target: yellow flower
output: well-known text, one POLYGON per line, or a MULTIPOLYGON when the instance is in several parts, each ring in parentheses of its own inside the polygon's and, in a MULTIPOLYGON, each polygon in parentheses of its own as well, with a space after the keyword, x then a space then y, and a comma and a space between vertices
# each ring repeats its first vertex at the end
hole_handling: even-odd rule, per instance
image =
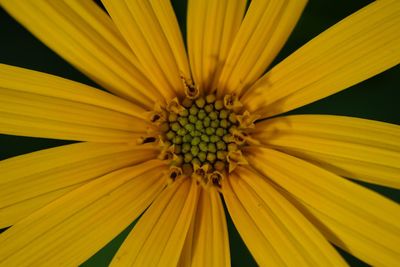
POLYGON ((400 127, 391 124, 342 116, 314 115, 289 115, 270 118, 338 92, 400 63, 400 0, 383 0, 374 2, 322 33, 264 74, 294 27, 306 3, 302 0, 284 1, 253 0, 246 12, 246 1, 220 1, 190 0, 188 6, 187 37, 188 57, 170 2, 165 0, 142 1, 102 0, 109 16, 93 2, 77 0, 0 0, 1 5, 36 36, 70 63, 111 93, 47 74, 6 65, 0 65, 0 132, 6 134, 84 141, 11 158, 0 162, 0 228, 12 226, 0 235, 0 266, 75 266, 82 263, 143 214, 113 259, 111 266, 177 266, 230 266, 229 243, 222 199, 245 243, 259 265, 336 266, 347 265, 331 243, 372 265, 397 266, 400 260, 400 208, 397 204, 343 177, 400 189, 400 127))

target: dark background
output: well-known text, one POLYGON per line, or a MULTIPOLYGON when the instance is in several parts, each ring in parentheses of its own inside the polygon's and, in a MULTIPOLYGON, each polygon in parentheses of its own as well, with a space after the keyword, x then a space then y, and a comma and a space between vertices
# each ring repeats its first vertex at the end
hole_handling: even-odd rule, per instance
MULTIPOLYGON (((349 89, 322 100, 290 112, 298 114, 326 114, 345 115, 388 122, 400 125, 399 105, 400 95, 400 67, 398 66, 354 86, 349 89)), ((57 75, 66 78, 94 86, 99 87, 42 44, 0 8, 0 63, 10 64, 57 75)), ((293 33, 273 64, 277 63, 311 39, 329 27, 372 1, 362 0, 314 0, 309 2, 302 16, 293 33)), ((0 160, 10 157, 50 147, 72 143, 68 141, 0 135, 0 160)), ((255 266, 256 265, 229 218, 228 223, 230 235, 232 266, 255 266)), ((83 266, 107 266, 115 252, 134 224, 133 224, 90 259, 83 266)), ((185 33, 186 13, 186 1, 173 0, 173 4, 183 31, 185 33)), ((400 203, 400 195, 398 190, 391 189, 362 183, 364 185, 400 203)), ((366 264, 344 252, 340 252, 352 266, 367 266, 366 264)))

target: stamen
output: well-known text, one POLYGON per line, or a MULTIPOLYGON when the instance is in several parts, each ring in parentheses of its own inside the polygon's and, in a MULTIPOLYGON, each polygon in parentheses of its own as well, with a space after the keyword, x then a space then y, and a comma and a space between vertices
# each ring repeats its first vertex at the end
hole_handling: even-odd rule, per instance
POLYGON ((221 188, 221 182, 224 176, 223 175, 223 174, 217 171, 215 171, 209 174, 209 179, 212 183, 213 185, 219 187, 217 188, 221 188))
POLYGON ((194 166, 194 171, 192 175, 192 177, 199 181, 203 186, 207 186, 209 182, 209 178, 207 174, 208 170, 209 170, 209 166, 208 164, 204 164, 201 166, 200 166, 196 164, 194 166))
POLYGON ((179 100, 176 98, 173 99, 173 100, 168 103, 167 110, 170 112, 172 112, 176 114, 180 114, 185 108, 179 104, 179 100))
POLYGON ((175 155, 174 153, 174 149, 175 149, 174 145, 168 147, 164 146, 162 151, 161 152, 159 156, 159 159, 164 160, 175 160, 177 157, 176 153, 175 155))
POLYGON ((237 119, 239 122, 239 127, 243 129, 252 128, 254 128, 255 127, 254 122, 261 117, 257 114, 251 114, 247 111, 245 111, 242 115, 238 115, 237 118, 237 119))
POLYGON ((187 97, 191 99, 194 99, 198 97, 200 92, 198 88, 193 86, 186 86, 185 91, 186 98, 187 97))
POLYGON ((230 173, 239 165, 247 165, 248 163, 246 159, 243 156, 240 150, 236 150, 238 151, 230 151, 227 156, 227 160, 229 164, 229 173, 230 173))
POLYGON ((187 78, 182 75, 181 74, 181 79, 184 85, 185 89, 185 94, 187 98, 192 99, 196 99, 199 95, 200 92, 198 88, 194 84, 192 80, 187 78))
POLYGON ((148 115, 151 122, 156 125, 159 125, 167 120, 167 114, 166 110, 162 108, 160 103, 158 102, 156 102, 154 106, 154 110, 150 112, 149 113, 148 115))
POLYGON ((240 101, 239 101, 237 96, 234 94, 230 95, 225 95, 224 100, 224 104, 227 109, 232 110, 237 110, 243 106, 240 101))
POLYGON ((178 167, 174 166, 172 166, 171 168, 170 166, 168 177, 173 181, 174 181, 179 177, 182 175, 182 169, 178 167))
POLYGON ((239 129, 234 129, 231 134, 232 134, 233 139, 235 143, 239 145, 243 145, 245 143, 246 139, 245 134, 238 130, 239 129))

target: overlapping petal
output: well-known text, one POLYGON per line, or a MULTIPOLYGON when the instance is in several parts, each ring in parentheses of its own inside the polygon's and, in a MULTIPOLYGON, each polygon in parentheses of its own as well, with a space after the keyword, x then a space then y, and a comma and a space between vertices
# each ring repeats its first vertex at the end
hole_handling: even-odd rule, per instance
POLYGON ((198 200, 199 189, 195 181, 188 179, 182 179, 177 181, 163 191, 140 219, 132 231, 119 249, 110 266, 176 266, 178 262, 187 234, 190 224, 194 215, 198 200))
POLYGON ((193 78, 200 91, 204 92, 208 92, 216 89, 217 83, 234 39, 239 29, 246 7, 246 1, 234 1, 224 0, 220 1, 206 0, 190 0, 188 4, 187 27, 187 34, 188 50, 193 78))
POLYGON ((212 189, 210 190, 200 190, 200 194, 196 214, 193 216, 190 228, 184 245, 179 264, 179 266, 227 266, 227 267, 231 266, 230 262, 230 258, 228 234, 224 210, 223 208, 221 199, 217 190, 212 189))
POLYGON ((398 237, 400 233, 400 206, 372 191, 298 158, 268 148, 252 147, 247 150, 247 157, 252 166, 259 172, 275 183, 281 188, 281 192, 289 198, 294 197, 296 205, 304 206, 307 211, 306 215, 315 219, 309 219, 316 222, 319 229, 330 241, 364 261, 375 266, 397 266, 400 254, 400 241, 398 237))
POLYGON ((400 188, 400 127, 392 124, 363 119, 340 116, 318 115, 296 115, 276 118, 258 123, 253 136, 265 144, 286 152, 311 161, 337 174, 369 182, 391 187, 400 188))
POLYGON ((182 78, 190 80, 190 72, 182 38, 176 18, 170 2, 165 0, 149 1, 127 1, 123 0, 119 1, 102 0, 103 3, 114 22, 132 49, 141 65, 145 74, 157 87, 166 99, 172 99, 176 93, 183 95, 184 85, 182 78))
POLYGON ((230 214, 239 232, 259 265, 264 266, 272 265, 275 266, 346 266, 346 264, 336 251, 310 222, 288 201, 270 184, 253 171, 249 169, 240 168, 235 175, 231 176, 223 185, 224 191, 224 197, 230 214))
POLYGON ((163 175, 162 169, 165 164, 159 161, 150 161, 137 166, 123 169, 109 174, 86 184, 54 201, 48 205, 20 221, 0 235, 0 266, 57 266, 61 265, 70 266, 76 266, 80 264, 102 247, 136 219, 160 192, 165 185, 166 179, 163 175))
POLYGON ((39 151, 11 158, 6 160, 0 161, 0 173, 2 173, 0 180, 0 228, 10 226, 39 208, 54 200, 68 192, 92 180, 108 173, 126 167, 131 166, 157 157, 158 149, 152 145, 141 145, 86 143, 78 143, 39 151))
POLYGON ((129 102, 91 87, 54 76, 29 70, 0 64, 0 133, 7 134, 74 140, 105 142, 133 142, 139 134, 145 134, 149 124, 145 119, 143 109, 129 102))
POLYGON ((394 66, 400 62, 400 2, 396 0, 383 0, 374 2, 346 18, 319 35, 299 49, 268 72, 253 86, 244 94, 241 100, 249 111, 258 113, 263 117, 271 116, 285 112, 328 96, 369 78, 394 66))
POLYGON ((15 1, 1 0, 0 4, 16 19, 32 33, 57 53, 106 89, 145 107, 152 109, 155 99, 163 100, 161 96, 150 81, 142 74, 141 65, 117 30, 107 14, 93 2, 76 0, 68 1, 57 1, 45 0, 31 1, 27 0, 15 1))
POLYGON ((248 88, 259 78, 281 49, 298 20, 302 12, 307 1, 303 0, 292 1, 288 0, 273 0, 269 1, 261 0, 256 0, 251 2, 244 19, 234 40, 225 63, 217 86, 220 93, 230 93, 234 92, 239 95, 243 90, 248 88))

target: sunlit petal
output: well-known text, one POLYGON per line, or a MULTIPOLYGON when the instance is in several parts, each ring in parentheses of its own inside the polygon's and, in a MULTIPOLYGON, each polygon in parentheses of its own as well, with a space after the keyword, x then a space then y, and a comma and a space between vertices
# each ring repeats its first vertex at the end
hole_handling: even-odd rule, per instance
POLYGON ((2 173, 0 180, 0 229, 9 226, 20 220, 39 208, 87 182, 115 170, 140 163, 151 159, 157 157, 158 149, 150 145, 143 146, 120 144, 79 143, 39 151, 11 158, 6 160, 0 161, 0 173, 2 173))
POLYGON ((215 89, 233 41, 239 29, 246 7, 246 1, 237 1, 223 0, 219 1, 207 0, 190 0, 188 4, 188 11, 187 34, 188 46, 191 68, 195 84, 199 87, 200 91, 208 92, 215 89))
POLYGON ((383 0, 374 2, 346 18, 319 35, 277 65, 262 77, 242 98, 243 103, 250 111, 259 113, 262 117, 266 117, 282 113, 318 100, 340 91, 380 73, 400 63, 400 33, 399 29, 400 17, 400 1, 394 0, 383 0))
POLYGON ((176 266, 178 262, 190 224, 196 208, 198 199, 198 188, 195 182, 187 179, 183 179, 176 182, 164 190, 140 219, 130 234, 122 245, 113 259, 111 266, 176 266))
POLYGON ((400 241, 398 237, 400 233, 400 206, 372 191, 298 158, 271 149, 254 147, 247 150, 249 160, 254 168, 279 186, 288 197, 292 196, 312 214, 319 222, 319 228, 331 242, 370 264, 376 266, 396 266, 400 255, 400 241))
POLYGON ((78 0, 64 1, 41 0, 35 1, 25 0, 15 1, 0 0, 0 3, 6 10, 32 33, 57 53, 106 89, 148 108, 152 108, 156 99, 162 99, 155 89, 153 84, 141 73, 139 62, 117 30, 107 14, 92 1, 82 1, 78 0))
POLYGON ((220 93, 229 93, 234 92, 239 95, 243 89, 247 89, 259 78, 281 49, 297 22, 304 8, 307 1, 303 0, 289 1, 291 0, 273 0, 269 1, 261 0, 256 0, 251 2, 248 10, 237 34, 233 42, 224 66, 217 86, 220 93))
POLYGON ((182 38, 180 34, 178 24, 170 2, 165 0, 149 1, 127 1, 123 0, 117 1, 104 0, 102 1, 117 27, 126 40, 137 57, 147 77, 150 78, 167 100, 173 99, 175 93, 179 93, 183 96, 184 86, 181 76, 190 80, 190 73, 182 38))
POLYGON ((318 115, 297 115, 275 118, 258 123, 253 135, 262 143, 313 162, 337 174, 356 179, 391 187, 400 188, 400 127, 396 125, 387 123, 355 118, 340 116, 318 115))
POLYGON ((136 219, 160 192, 165 184, 166 180, 162 178, 162 173, 159 168, 166 165, 159 162, 149 162, 135 167, 127 168, 111 173, 84 185, 60 198, 36 212, 20 221, 0 235, 0 264, 4 266, 57 266, 61 265, 76 266, 80 264, 102 247, 136 219))

